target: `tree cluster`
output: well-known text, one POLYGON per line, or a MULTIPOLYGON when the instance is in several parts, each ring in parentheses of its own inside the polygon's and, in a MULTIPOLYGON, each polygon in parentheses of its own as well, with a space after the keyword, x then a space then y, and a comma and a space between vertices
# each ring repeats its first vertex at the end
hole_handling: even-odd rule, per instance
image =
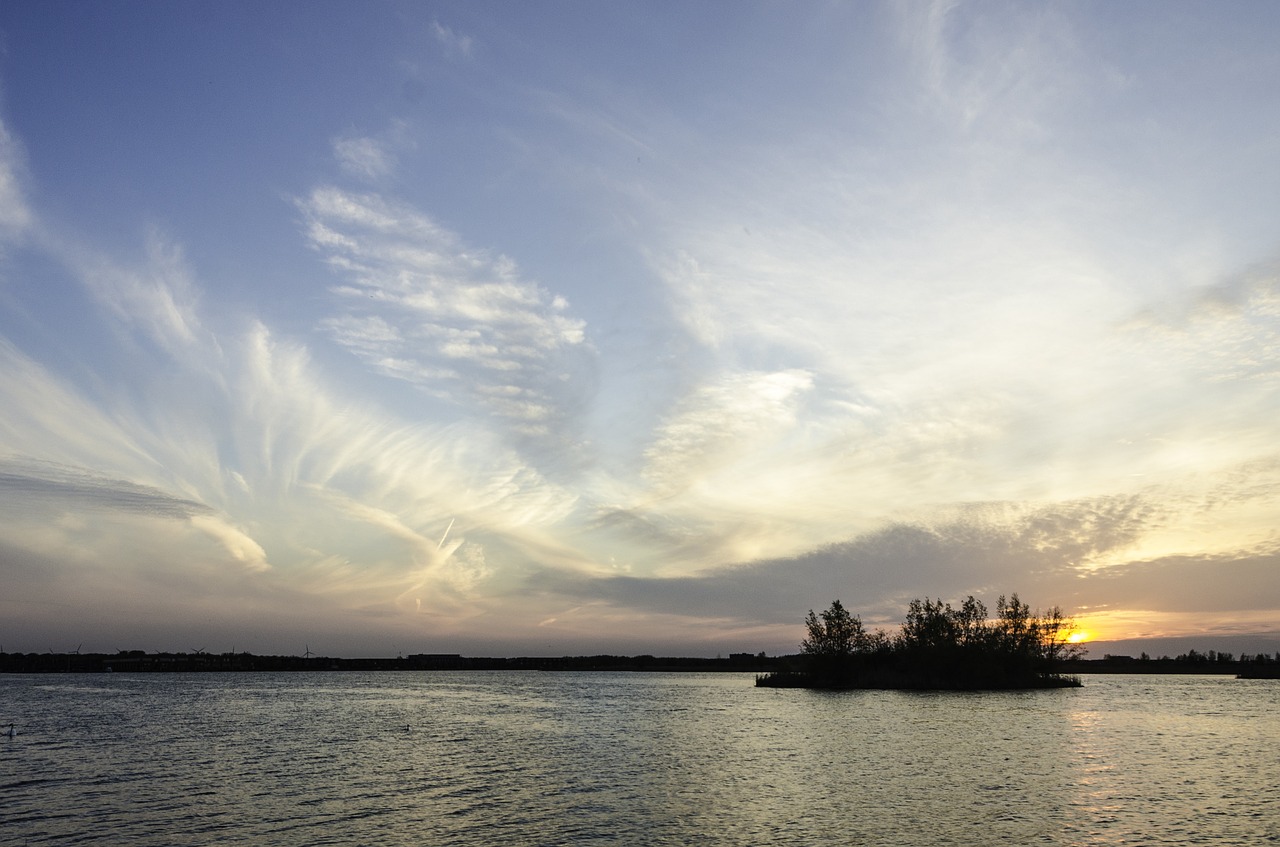
POLYGON ((776 674, 760 679, 762 685, 793 685, 827 687, 979 689, 1050 687, 1080 684, 1056 673, 1061 662, 1078 657, 1083 650, 1067 640, 1074 626, 1056 606, 1043 613, 1034 611, 1016 595, 999 598, 994 618, 983 603, 969 595, 956 609, 940 600, 913 600, 897 635, 878 630, 869 633, 858 616, 850 613, 838 599, 821 613, 809 612, 805 621, 807 634, 801 646, 806 665, 798 672, 776 674))

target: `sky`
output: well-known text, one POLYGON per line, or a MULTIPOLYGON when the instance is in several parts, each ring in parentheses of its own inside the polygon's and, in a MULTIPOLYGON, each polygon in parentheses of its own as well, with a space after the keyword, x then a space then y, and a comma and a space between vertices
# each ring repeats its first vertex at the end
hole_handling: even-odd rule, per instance
POLYGON ((788 653, 797 651, 805 613, 838 598, 869 626, 895 628, 911 598, 1018 595, 1034 607, 1061 606, 1097 644, 1234 644, 1239 651, 1280 650, 1280 5, 1262 2, 545 3, 153 2, 102 4, 53 0, 0 4, 0 650, 240 651, 337 656, 788 653))

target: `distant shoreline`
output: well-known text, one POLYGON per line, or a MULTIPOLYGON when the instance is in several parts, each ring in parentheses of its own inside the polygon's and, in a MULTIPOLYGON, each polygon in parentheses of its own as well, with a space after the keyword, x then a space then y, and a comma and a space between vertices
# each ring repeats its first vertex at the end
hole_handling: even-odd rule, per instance
MULTIPOLYGON (((130 651, 114 654, 0 653, 0 673, 19 674, 70 673, 166 673, 404 671, 492 671, 515 670, 568 671, 777 673, 794 669, 803 659, 797 655, 769 657, 762 654, 733 654, 725 658, 592 655, 552 657, 468 657, 456 654, 419 654, 390 658, 344 658, 317 656, 275 656, 250 654, 154 653, 130 651)), ((1184 674, 1240 676, 1246 678, 1280 678, 1280 660, 1208 661, 1201 656, 1191 660, 1165 658, 1147 659, 1108 656, 1101 659, 1079 659, 1061 663, 1058 673, 1076 675, 1105 674, 1184 674)))

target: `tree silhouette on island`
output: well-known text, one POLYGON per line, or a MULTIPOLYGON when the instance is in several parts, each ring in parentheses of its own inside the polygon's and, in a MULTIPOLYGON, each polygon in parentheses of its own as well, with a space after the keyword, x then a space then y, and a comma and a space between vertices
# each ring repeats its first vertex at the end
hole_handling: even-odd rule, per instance
POLYGON ((1059 674, 1060 663, 1080 657, 1084 649, 1067 641, 1075 625, 1055 606, 1043 614, 1034 612, 1014 594, 1008 600, 1001 594, 995 619, 989 619, 986 606, 970 595, 955 609, 939 600, 913 600, 897 635, 891 636, 882 630, 867 632, 858 616, 851 614, 838 599, 819 615, 810 610, 805 621, 808 636, 802 642, 802 667, 756 677, 758 686, 845 689, 995 690, 1074 687, 1081 685, 1077 677, 1059 674))

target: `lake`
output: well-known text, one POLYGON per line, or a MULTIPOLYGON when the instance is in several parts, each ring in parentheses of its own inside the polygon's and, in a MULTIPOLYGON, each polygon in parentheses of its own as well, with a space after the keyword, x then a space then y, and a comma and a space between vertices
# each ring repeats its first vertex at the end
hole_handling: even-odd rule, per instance
POLYGON ((17 723, 17 737, 0 739, 0 844, 259 845, 993 845, 1280 844, 1280 681, 1191 676, 1089 676, 1081 689, 994 693, 822 692, 754 688, 751 675, 499 672, 353 673, 0 676, 0 724, 17 723))

